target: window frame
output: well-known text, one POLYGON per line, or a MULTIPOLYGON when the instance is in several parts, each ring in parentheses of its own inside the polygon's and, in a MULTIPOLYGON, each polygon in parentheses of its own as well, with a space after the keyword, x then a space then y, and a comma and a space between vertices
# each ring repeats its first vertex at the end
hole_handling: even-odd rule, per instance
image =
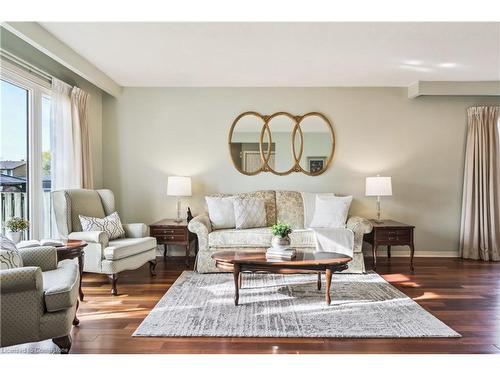
POLYGON ((44 80, 24 69, 20 68, 2 58, 0 69, 0 78, 5 81, 28 91, 27 134, 28 135, 27 166, 28 179, 27 186, 29 231, 28 238, 39 238, 43 231, 43 194, 42 171, 42 106, 43 96, 51 98, 51 82, 44 80))

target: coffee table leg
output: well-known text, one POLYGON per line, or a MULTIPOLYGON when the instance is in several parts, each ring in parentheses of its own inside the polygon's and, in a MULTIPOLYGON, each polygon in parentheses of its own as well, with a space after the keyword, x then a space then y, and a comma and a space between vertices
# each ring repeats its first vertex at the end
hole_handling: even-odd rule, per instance
POLYGON ((322 285, 321 276, 321 272, 318 272, 317 277, 318 275, 317 284, 318 291, 321 291, 322 285))
POLYGON ((83 273, 84 255, 83 250, 80 255, 78 257, 78 264, 80 277, 79 288, 79 297, 82 302, 84 299, 84 294, 82 290, 82 279, 83 273))
POLYGON ((235 306, 238 306, 239 298, 239 292, 240 272, 240 268, 239 264, 234 264, 234 269, 233 274, 234 278, 235 290, 234 302, 235 306))
POLYGON ((332 272, 330 268, 327 268, 325 273, 326 277, 326 289, 325 293, 326 303, 328 305, 330 305, 331 302, 330 291, 331 284, 332 272))

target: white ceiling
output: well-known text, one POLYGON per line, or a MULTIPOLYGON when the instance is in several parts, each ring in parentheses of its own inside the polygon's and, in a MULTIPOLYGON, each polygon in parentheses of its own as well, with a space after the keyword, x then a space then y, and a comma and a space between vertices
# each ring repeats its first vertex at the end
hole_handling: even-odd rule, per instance
POLYGON ((500 23, 125 23, 40 23, 43 27, 97 67, 122 86, 177 86, 200 87, 270 86, 406 86, 418 80, 435 81, 467 81, 500 80, 500 23))

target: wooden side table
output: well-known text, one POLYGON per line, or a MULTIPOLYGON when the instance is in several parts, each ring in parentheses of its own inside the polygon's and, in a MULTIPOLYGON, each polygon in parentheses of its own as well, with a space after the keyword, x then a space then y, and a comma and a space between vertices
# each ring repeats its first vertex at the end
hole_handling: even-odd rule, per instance
MULTIPOLYGON (((150 225, 150 235, 156 238, 158 244, 162 244, 165 246, 164 253, 164 259, 167 255, 167 247, 170 245, 176 245, 185 246, 186 251, 185 254, 185 258, 186 266, 190 265, 189 264, 190 243, 196 236, 190 232, 187 227, 188 224, 186 219, 179 223, 172 219, 164 219, 150 225)), ((197 251, 197 246, 195 246, 195 254, 197 251)))
POLYGON ((383 245, 387 246, 388 258, 391 258, 391 246, 410 246, 410 267, 411 271, 414 271, 413 258, 414 260, 414 226, 391 220, 384 220, 383 222, 379 223, 374 220, 370 220, 373 226, 373 229, 371 233, 365 234, 364 241, 368 242, 372 246, 373 260, 373 269, 376 270, 377 260, 377 249, 379 245, 383 245))
POLYGON ((57 253, 57 261, 59 262, 66 259, 73 259, 78 258, 78 263, 80 276, 79 295, 80 300, 83 301, 84 297, 84 294, 82 290, 82 279, 84 260, 84 249, 87 245, 86 241, 74 240, 68 240, 65 245, 56 247, 57 253))

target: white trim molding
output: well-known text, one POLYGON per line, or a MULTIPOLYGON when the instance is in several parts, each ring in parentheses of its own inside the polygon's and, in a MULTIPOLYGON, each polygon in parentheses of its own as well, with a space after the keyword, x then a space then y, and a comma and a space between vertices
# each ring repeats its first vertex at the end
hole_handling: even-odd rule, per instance
POLYGON ((421 96, 500 96, 500 81, 417 81, 408 87, 408 98, 412 99, 421 96))
MULTIPOLYGON (((414 257, 437 257, 456 258, 460 257, 459 251, 438 251, 420 250, 422 251, 415 250, 414 257)), ((409 249, 401 249, 392 247, 391 250, 391 257, 410 257, 410 253, 409 249)), ((386 248, 380 247, 377 252, 377 257, 387 257, 387 252, 386 248)), ((363 254, 368 257, 371 257, 371 250, 364 249, 363 254)))
POLYGON ((3 22, 1 25, 14 34, 56 61, 109 94, 116 97, 120 95, 122 91, 122 87, 91 63, 68 46, 55 37, 36 22, 3 22))

